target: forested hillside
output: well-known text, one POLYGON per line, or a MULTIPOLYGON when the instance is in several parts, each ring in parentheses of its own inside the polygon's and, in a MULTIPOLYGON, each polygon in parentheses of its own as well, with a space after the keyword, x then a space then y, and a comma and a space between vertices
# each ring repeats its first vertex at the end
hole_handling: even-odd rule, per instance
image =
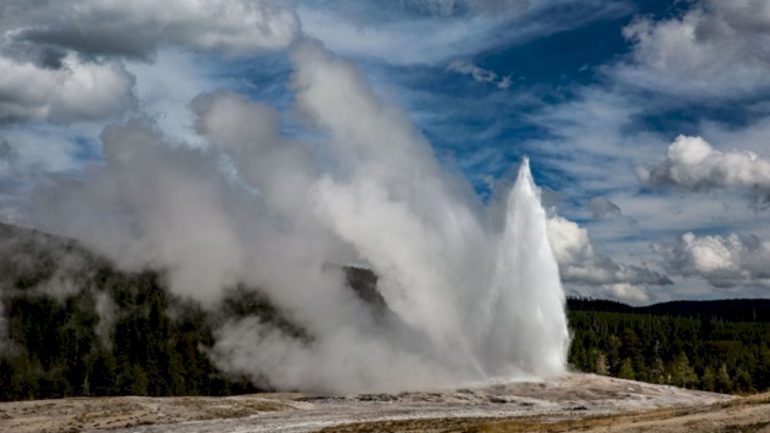
MULTIPOLYGON (((246 287, 233 287, 215 311, 206 311, 194 303, 171 295, 165 288, 163 272, 157 269, 134 273, 118 271, 109 262, 79 247, 77 243, 37 232, 0 224, 0 400, 90 395, 222 395, 252 392, 259 388, 242 378, 229 376, 217 370, 207 353, 214 343, 214 331, 230 318, 254 315, 274 323, 285 332, 299 339, 312 340, 312 332, 296 327, 256 292, 246 287)), ((750 392, 770 388, 770 301, 747 300, 673 303, 637 308, 609 301, 570 299, 569 318, 574 337, 569 360, 575 369, 633 379, 724 392, 750 392)), ((379 311, 388 307, 376 289, 377 277, 363 269, 347 269, 350 288, 379 311)))
POLYGON ((89 395, 222 395, 254 391, 255 387, 245 380, 226 376, 217 371, 205 352, 213 343, 213 330, 218 322, 232 315, 258 313, 266 317, 273 317, 271 308, 254 293, 242 288, 235 288, 223 303, 218 314, 207 313, 195 304, 172 296, 163 287, 161 273, 153 271, 134 273, 119 272, 108 262, 67 241, 36 232, 0 224, 0 290, 2 313, 0 324, 0 400, 89 395))

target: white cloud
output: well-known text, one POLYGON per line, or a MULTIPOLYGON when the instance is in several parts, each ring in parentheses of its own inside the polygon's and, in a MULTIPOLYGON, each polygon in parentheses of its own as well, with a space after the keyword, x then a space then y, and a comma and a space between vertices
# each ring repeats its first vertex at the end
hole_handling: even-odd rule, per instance
POLYGON ((649 304, 654 301, 661 299, 658 293, 652 293, 647 286, 628 283, 616 283, 614 284, 605 284, 600 286, 587 288, 580 288, 577 290, 580 295, 602 299, 606 298, 619 300, 634 305, 640 305, 649 304))
MULTIPOLYGON (((134 79, 116 57, 152 59, 161 48, 172 46, 232 55, 251 55, 268 50, 286 48, 294 41, 300 32, 298 19, 292 10, 277 7, 269 0, 173 0, 160 2, 152 0, 97 0, 39 1, 13 0, 3 5, 3 16, 0 20, 0 122, 34 119, 65 123, 83 120, 96 120, 124 112, 133 102, 134 79)), ((150 75, 146 68, 134 65, 134 69, 150 75)))
MULTIPOLYGON (((549 156, 537 159, 561 178, 570 180, 557 187, 569 199, 559 204, 559 213, 571 219, 584 221, 591 234, 591 241, 605 255, 618 262, 647 266, 639 263, 657 263, 657 258, 649 245, 685 231, 712 231, 734 226, 767 237, 770 229, 765 218, 758 217, 755 207, 746 206, 746 195, 767 207, 768 189, 765 180, 768 176, 767 137, 770 130, 770 118, 750 118, 747 126, 738 128, 719 122, 702 122, 693 125, 716 143, 733 143, 748 151, 710 148, 707 152, 710 156, 698 163, 683 161, 693 157, 687 150, 671 156, 677 163, 670 159, 658 164, 663 150, 671 146, 671 137, 666 137, 638 122, 671 107, 654 98, 643 98, 629 87, 632 83, 612 81, 609 85, 595 85, 579 89, 577 98, 547 108, 535 118, 554 138, 534 140, 526 145, 534 153, 549 156), (579 205, 598 195, 605 196, 621 209, 625 218, 594 218, 614 209, 608 205, 596 210, 589 200, 587 210, 579 205), (651 165, 642 171, 642 178, 680 187, 676 189, 641 189, 634 169, 645 160, 651 165), (692 194, 692 190, 707 190, 709 194, 692 194), (675 182, 671 177, 675 165, 677 173, 675 182)), ((650 286, 646 292, 653 301, 673 297, 688 298, 719 295, 713 288, 696 278, 675 278, 671 286, 657 288, 650 286)), ((593 286, 583 291, 593 296, 613 296, 605 286, 593 286)), ((694 138, 688 138, 681 146, 688 150, 694 138)))
POLYGON ((620 64, 611 69, 617 78, 629 85, 696 99, 752 97, 758 92, 770 90, 770 76, 768 72, 770 63, 770 7, 765 0, 742 0, 738 1, 702 0, 682 16, 658 21, 647 18, 637 20, 624 29, 624 34, 634 45, 630 62, 620 64))
POLYGON ((495 82, 498 77, 496 73, 490 70, 484 69, 466 60, 456 60, 448 65, 446 69, 464 75, 470 75, 475 80, 484 83, 495 82))
POLYGON ((596 252, 589 237, 588 231, 576 223, 558 216, 553 216, 548 219, 548 234, 555 255, 559 264, 560 273, 564 283, 569 286, 576 286, 579 292, 593 296, 610 295, 624 301, 639 303, 650 299, 645 286, 659 286, 672 284, 671 280, 664 274, 646 267, 621 264, 596 252))
POLYGON ((76 54, 70 54, 64 59, 59 69, 49 69, 32 63, 4 57, 0 54, 0 122, 34 119, 65 123, 81 120, 93 120, 113 116, 132 106, 134 102, 132 91, 134 83, 133 77, 118 63, 100 63, 84 62, 76 54))
MULTIPOLYGON (((544 109, 533 118, 549 132, 548 138, 533 140, 525 145, 532 153, 549 157, 538 159, 554 177, 565 181, 557 187, 569 199, 560 204, 560 213, 574 220, 585 220, 595 246, 615 261, 640 265, 640 260, 654 263, 655 257, 649 247, 651 243, 688 230, 713 230, 737 226, 756 233, 767 233, 768 224, 744 204, 745 194, 735 194, 735 189, 740 189, 767 204, 767 143, 768 119, 763 119, 747 128, 729 127, 722 123, 697 123, 703 115, 698 106, 685 117, 695 114, 695 122, 689 124, 718 143, 733 143, 759 155, 723 148, 708 158, 714 164, 685 164, 677 158, 678 181, 671 179, 669 160, 648 170, 647 176, 657 169, 658 181, 670 184, 681 181, 680 190, 653 191, 641 189, 633 168, 646 161, 660 160, 661 151, 671 144, 671 138, 645 126, 647 119, 680 121, 665 115, 671 108, 694 102, 713 102, 713 98, 757 98, 770 88, 769 26, 767 1, 701 1, 681 16, 657 21, 648 17, 635 22, 624 31, 632 44, 632 53, 621 62, 600 68, 607 73, 605 82, 577 89, 577 97, 544 109), (595 196, 605 196, 629 218, 594 218, 614 214, 614 208, 606 203, 589 203, 588 209, 578 206, 595 196), (690 190, 709 189, 709 194, 691 194, 690 190)), ((661 295, 685 296, 691 282, 677 278, 671 287, 647 291, 654 299, 661 295)), ((753 122, 756 117, 750 116, 745 121, 753 122)), ((709 286, 697 281, 700 287, 709 286)))
POLYGON ((512 79, 511 75, 506 75, 501 78, 497 84, 497 87, 502 90, 505 90, 509 88, 512 84, 512 79))
POLYGON ((677 275, 703 278, 715 287, 732 287, 748 285, 760 286, 770 288, 770 241, 763 240, 755 236, 740 236, 734 233, 724 236, 715 235, 699 237, 689 231, 674 245, 657 244, 655 247, 668 271, 677 275))
POLYGON ((482 68, 466 60, 455 60, 446 67, 446 70, 470 76, 475 80, 481 83, 486 83, 495 84, 499 89, 503 90, 508 89, 511 85, 511 77, 509 76, 500 77, 493 71, 482 68))
POLYGON ((722 152, 700 137, 691 137, 680 135, 668 148, 666 160, 659 164, 650 168, 641 167, 636 170, 642 182, 652 185, 671 184, 687 190, 704 190, 718 188, 739 188, 751 193, 762 203, 767 203, 770 199, 770 160, 763 158, 752 152, 744 151, 722 152))
POLYGON ((299 23, 293 11, 276 7, 270 0, 170 0, 161 2, 153 0, 73 0, 59 3, 51 2, 45 6, 51 14, 45 16, 38 11, 27 10, 23 16, 30 22, 16 22, 15 38, 67 48, 95 55, 115 55, 146 58, 154 54, 157 49, 166 45, 177 45, 195 49, 214 50, 232 55, 247 55, 269 50, 287 47, 299 34, 299 23))
POLYGON ((488 45, 490 41, 485 33, 499 25, 500 19, 491 17, 468 17, 447 22, 429 17, 400 21, 381 23, 375 26, 362 26, 336 14, 332 11, 302 5, 297 11, 301 19, 303 31, 310 36, 319 39, 336 52, 364 57, 372 57, 396 64, 434 64, 452 56, 474 53, 479 45, 488 45))
POLYGON ((9 144, 20 156, 14 160, 15 184, 40 180, 46 171, 59 172, 79 166, 83 147, 82 136, 60 128, 61 137, 48 133, 56 128, 46 128, 47 123, 102 130, 105 122, 125 115, 135 109, 145 115, 156 117, 166 134, 178 140, 199 145, 186 104, 200 92, 222 86, 225 80, 208 76, 210 63, 203 56, 207 54, 248 55, 288 47, 300 32, 298 19, 292 10, 277 7, 269 0, 175 0, 162 2, 147 0, 128 1, 106 0, 10 0, 2 2, 0 15, 0 120, 9 144), (201 51, 205 54, 195 58, 191 51, 201 51))
POLYGON ((393 13, 383 2, 338 0, 320 5, 309 2, 301 3, 297 9, 305 34, 324 42, 324 44, 337 53, 375 59, 398 65, 432 65, 462 56, 468 56, 497 46, 528 40, 536 37, 574 28, 596 19, 626 14, 628 10, 624 2, 614 1, 603 2, 556 0, 532 0, 524 2, 505 0, 426 0, 411 0, 399 3, 407 9, 424 11, 417 14, 393 13), (571 6, 569 19, 561 16, 559 6, 567 3, 571 6))

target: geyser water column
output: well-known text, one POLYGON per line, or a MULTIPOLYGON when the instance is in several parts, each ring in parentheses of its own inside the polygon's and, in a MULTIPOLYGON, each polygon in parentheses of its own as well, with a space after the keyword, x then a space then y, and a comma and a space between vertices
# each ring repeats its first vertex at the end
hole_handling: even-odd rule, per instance
POLYGON ((523 158, 516 181, 507 198, 504 229, 498 240, 496 267, 488 295, 488 314, 485 322, 488 332, 480 355, 488 373, 494 375, 529 375, 546 376, 561 373, 565 370, 567 352, 570 340, 565 312, 565 295, 561 284, 558 266, 547 237, 546 214, 540 202, 539 190, 533 181, 528 158, 523 158))

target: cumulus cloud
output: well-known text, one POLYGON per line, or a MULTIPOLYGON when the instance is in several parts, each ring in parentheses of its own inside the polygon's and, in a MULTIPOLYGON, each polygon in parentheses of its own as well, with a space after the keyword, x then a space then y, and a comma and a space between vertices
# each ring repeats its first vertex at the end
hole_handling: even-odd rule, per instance
POLYGON ((575 286, 581 293, 593 296, 604 296, 608 295, 621 300, 637 303, 649 301, 645 286, 660 286, 672 284, 671 280, 663 273, 645 267, 622 264, 596 252, 589 237, 587 230, 576 223, 558 216, 553 216, 548 219, 548 235, 556 257, 562 279, 567 286, 575 286))
POLYGON ((0 55, 0 122, 6 122, 31 119, 65 123, 81 120, 93 120, 113 116, 131 107, 134 103, 132 90, 134 83, 133 77, 119 63, 107 62, 103 63, 85 62, 78 56, 73 54, 66 56, 58 70, 42 67, 31 62, 18 60, 0 55))
POLYGON ((637 20, 624 29, 624 36, 633 43, 632 61, 618 66, 614 71, 621 80, 631 85, 697 99, 751 97, 757 92, 770 90, 770 81, 767 73, 770 62, 770 6, 763 0, 724 1, 718 0, 701 0, 682 16, 657 21, 647 18, 637 20))
POLYGON ((733 233, 725 236, 717 235, 710 235, 699 237, 689 231, 683 235, 675 245, 656 244, 655 249, 661 255, 662 261, 667 270, 673 274, 689 277, 701 277, 716 287, 726 288, 751 285, 770 288, 770 241, 763 240, 755 236, 743 236, 733 233))
POLYGON ((722 152, 700 137, 692 137, 681 135, 668 147, 666 160, 655 166, 638 168, 637 172, 641 181, 650 185, 672 185, 692 191, 720 188, 734 188, 746 190, 762 205, 766 205, 770 200, 770 160, 763 158, 752 152, 744 151, 722 152))
POLYGON ((292 10, 278 7, 269 0, 177 0, 161 2, 146 0, 133 1, 103 0, 33 1, 13 0, 3 3, 3 15, 0 19, 0 122, 22 121, 31 119, 63 123, 104 119, 123 112, 134 105, 134 76, 127 71, 120 58, 152 60, 160 48, 175 47, 233 55, 253 55, 261 52, 288 47, 300 32, 298 19, 292 10))
POLYGON ((234 55, 253 54, 261 51, 286 47, 295 39, 299 31, 299 23, 293 12, 276 6, 269 0, 175 0, 160 2, 149 0, 127 1, 113 0, 74 0, 66 2, 49 2, 44 6, 50 15, 44 15, 39 10, 16 8, 24 11, 17 14, 28 21, 17 22, 13 34, 14 39, 66 48, 93 55, 110 55, 145 58, 153 55, 158 48, 167 45, 178 45, 195 49, 215 50, 234 55))

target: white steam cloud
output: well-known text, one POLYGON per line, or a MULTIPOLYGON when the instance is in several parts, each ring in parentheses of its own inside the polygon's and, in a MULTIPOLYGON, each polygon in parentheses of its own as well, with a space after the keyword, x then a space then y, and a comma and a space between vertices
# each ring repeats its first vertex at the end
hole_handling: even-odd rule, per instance
POLYGON ((356 68, 313 41, 301 41, 291 50, 296 111, 304 115, 321 144, 294 141, 279 134, 279 115, 271 108, 228 93, 202 95, 192 102, 197 131, 209 146, 201 151, 169 144, 151 121, 137 120, 104 129, 104 160, 87 168, 80 177, 39 190, 32 213, 40 227, 74 237, 132 270, 149 266, 166 270, 170 289, 214 309, 226 290, 241 282, 260 291, 288 321, 307 332, 307 338, 296 337, 258 317, 235 319, 220 328, 211 355, 220 367, 281 389, 309 389, 327 392, 386 391, 455 385, 476 380, 559 374, 564 371, 569 340, 557 263, 548 240, 546 218, 526 160, 511 191, 485 208, 464 181, 443 171, 427 141, 400 110, 379 100, 356 68), (346 286, 343 273, 329 264, 365 263, 379 275, 378 289, 389 308, 380 315, 346 286))

